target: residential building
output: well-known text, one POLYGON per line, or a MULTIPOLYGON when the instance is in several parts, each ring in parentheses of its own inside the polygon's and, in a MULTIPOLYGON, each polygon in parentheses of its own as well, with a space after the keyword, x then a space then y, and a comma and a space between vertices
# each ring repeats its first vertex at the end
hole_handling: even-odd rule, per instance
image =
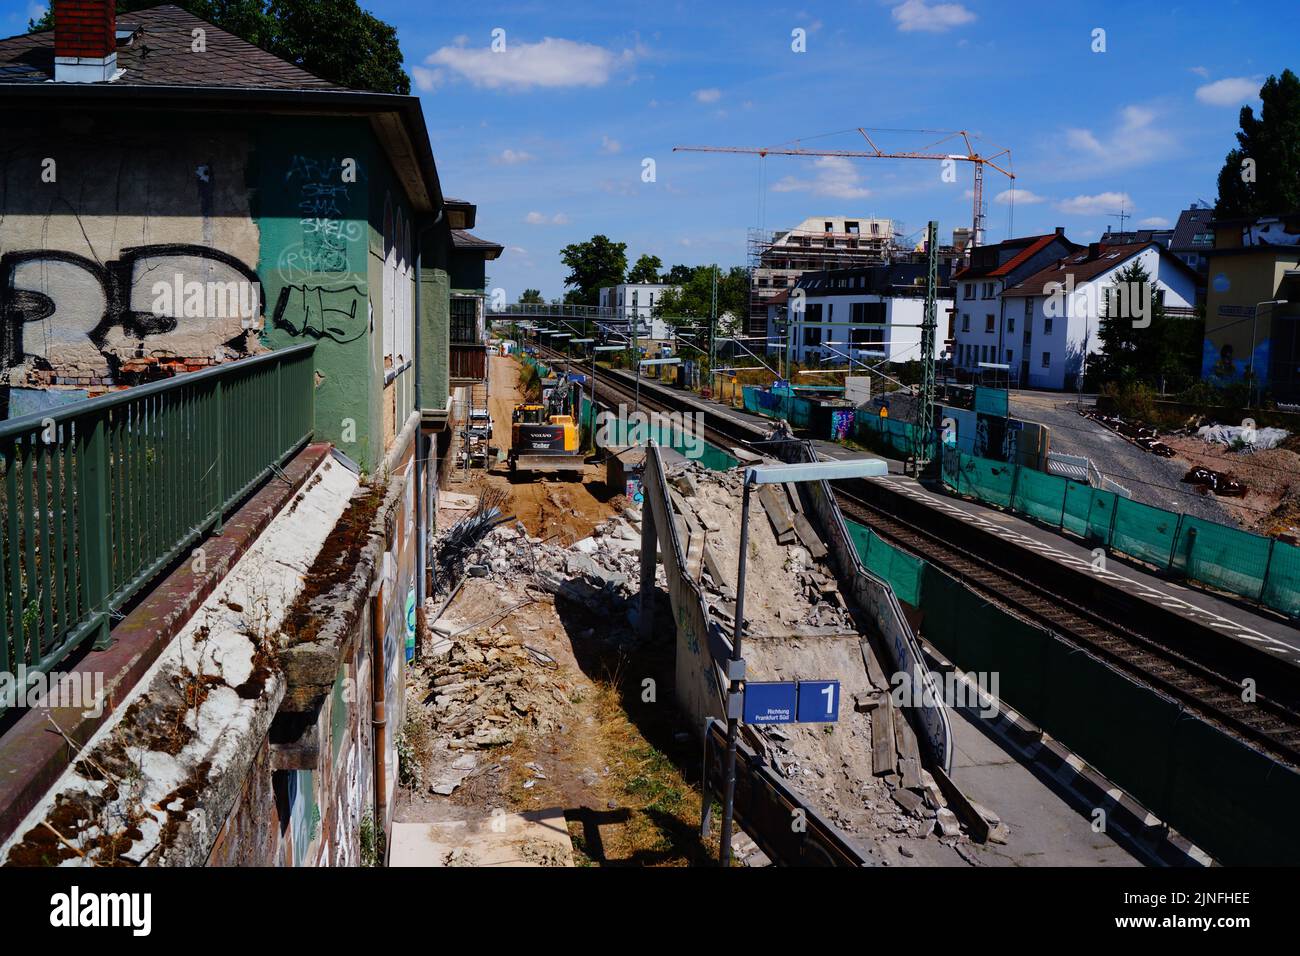
POLYGON ((1271 392, 1276 401, 1300 402, 1300 212, 1287 215, 1211 221, 1214 247, 1206 252, 1208 283, 1202 375, 1208 381, 1220 385, 1248 381, 1253 368, 1256 385, 1271 392), (1285 305, 1265 304, 1278 300, 1287 300, 1285 305))
POLYGON ((747 335, 763 336, 768 328, 768 302, 783 290, 790 289, 804 273, 835 269, 856 268, 889 263, 894 246, 893 220, 865 217, 823 216, 807 218, 793 229, 771 232, 751 230, 748 241, 751 278, 750 312, 747 325, 747 335))
MULTIPOLYGON (((1009 366, 1009 381, 1022 387, 1050 389, 1077 389, 1085 366, 1084 356, 1100 351, 1098 332, 1109 290, 1119 272, 1139 262, 1151 279, 1150 301, 1161 295, 1166 314, 1192 316, 1198 278, 1191 268, 1155 241, 1118 245, 1092 244, 1027 277, 1003 291, 1005 327, 999 346, 1002 363, 1009 366)), ((969 367, 973 357, 967 353, 959 358, 969 367)))
MULTIPOLYGON (((1058 227, 1053 233, 1012 239, 972 250, 970 264, 953 276, 954 296, 953 322, 944 329, 944 340, 949 345, 954 367, 962 377, 981 375, 981 365, 1009 365, 1015 350, 1011 340, 1016 337, 1017 314, 1008 315, 1002 296, 1004 290, 1081 247, 1065 238, 1063 229, 1058 227)), ((1002 374, 996 374, 999 382, 1006 377, 1002 374)))
POLYGON ((1214 246, 1214 232, 1211 226, 1214 211, 1210 207, 1192 203, 1188 209, 1182 211, 1174 228, 1169 251, 1180 258, 1203 277, 1207 269, 1207 254, 1214 246))
MULTIPOLYGON (((295 346, 311 344, 309 394, 295 396, 295 407, 313 410, 307 442, 332 444, 343 462, 367 474, 385 502, 378 521, 383 553, 352 570, 367 577, 354 606, 336 602, 334 636, 309 639, 314 670, 304 685, 293 670, 262 705, 275 732, 247 742, 246 779, 222 781, 229 817, 208 818, 204 839, 216 839, 229 859, 287 865, 355 859, 361 811, 375 793, 392 793, 395 780, 375 780, 369 766, 397 767, 393 734, 382 737, 371 722, 372 678, 388 694, 390 727, 401 727, 403 660, 426 589, 437 479, 435 442, 447 423, 455 384, 483 379, 481 364, 468 371, 451 363, 453 289, 458 301, 457 344, 482 350, 483 263, 501 250, 465 231, 474 225, 474 206, 444 198, 419 99, 339 88, 173 5, 116 16, 114 0, 53 0, 55 29, 0 40, 0 131, 7 157, 0 174, 0 356, 4 362, 3 401, 9 418, 295 346), (260 842, 242 839, 236 797, 246 813, 271 815, 260 842), (382 653, 371 644, 371 625, 351 627, 363 620, 381 622, 382 653)), ((231 408, 215 386, 216 411, 200 425, 166 418, 168 442, 215 432, 219 461, 181 491, 214 502, 217 527, 232 504, 220 482, 229 460, 255 464, 251 474, 273 474, 279 466, 266 449, 277 437, 247 422, 259 409, 231 408)), ((131 483, 121 499, 143 503, 149 475, 123 475, 116 452, 102 468, 131 483)), ((151 411, 128 428, 137 442, 163 418, 151 411)), ((280 379, 262 378, 259 393, 279 410, 280 379)), ((58 441, 86 440, 74 430, 61 431, 58 441)))
MULTIPOLYGON (((850 269, 805 273, 770 307, 768 339, 780 340, 789 357, 800 363, 841 366, 868 361, 900 363, 919 359, 927 267, 919 264, 897 264, 850 269), (802 300, 802 310, 788 304, 802 300)), ((936 337, 934 357, 942 358, 944 347, 941 332, 949 320, 953 304, 946 269, 941 271, 935 311, 940 332, 936 337)))
POLYGON ((603 288, 599 289, 599 305, 603 308, 617 310, 618 317, 630 327, 634 321, 637 336, 654 340, 665 340, 671 337, 671 329, 663 319, 655 317, 653 313, 656 304, 666 292, 678 290, 679 286, 657 283, 623 283, 603 288))

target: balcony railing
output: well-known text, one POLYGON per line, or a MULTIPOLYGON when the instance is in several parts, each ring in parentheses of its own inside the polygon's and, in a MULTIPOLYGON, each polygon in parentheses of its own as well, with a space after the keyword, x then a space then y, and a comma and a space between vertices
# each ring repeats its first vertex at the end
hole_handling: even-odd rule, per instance
POLYGON ((219 529, 226 514, 309 440, 313 432, 314 396, 312 344, 285 349, 0 423, 0 672, 50 672, 85 640, 105 648, 113 617, 210 529, 219 529))

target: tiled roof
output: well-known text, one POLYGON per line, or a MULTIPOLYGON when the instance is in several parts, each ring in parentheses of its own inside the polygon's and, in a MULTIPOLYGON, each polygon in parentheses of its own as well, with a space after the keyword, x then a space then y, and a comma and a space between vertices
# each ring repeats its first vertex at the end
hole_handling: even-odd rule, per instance
MULTIPOLYGON (((125 72, 112 84, 127 86, 172 86, 306 90, 342 89, 174 5, 165 5, 121 15, 117 24, 120 33, 133 28, 137 29, 131 40, 117 47, 117 67, 125 72), (205 31, 206 53, 192 52, 193 30, 198 27, 205 31)), ((54 78, 54 32, 50 30, 0 40, 0 84, 45 82, 54 78)))
POLYGON ((1026 247, 1002 264, 992 268, 984 268, 968 267, 954 276, 953 280, 958 281, 981 278, 989 278, 1005 276, 1050 244, 1052 240, 1058 237, 1056 233, 1005 241, 998 246, 1012 247, 1024 243, 1029 243, 1026 247))
POLYGON ((1209 227, 1213 217, 1213 209, 1202 207, 1182 211, 1174 228, 1170 249, 1176 252, 1187 252, 1191 251, 1202 252, 1213 247, 1213 230, 1209 227), (1198 244, 1194 243, 1194 237, 1199 234, 1208 234, 1212 237, 1208 243, 1198 244))
POLYGON ((1121 266, 1131 258, 1154 245, 1171 261, 1187 269, 1180 260, 1168 255, 1158 243, 1147 242, 1115 245, 1102 245, 1095 253, 1090 247, 1068 255, 1003 292, 1004 296, 1020 297, 1044 295, 1046 286, 1053 282, 1064 282, 1067 275, 1072 275, 1076 287, 1116 267, 1121 266))
POLYGON ((502 245, 476 236, 466 230, 454 229, 451 232, 454 247, 458 250, 473 250, 483 252, 487 259, 496 259, 504 249, 502 245))

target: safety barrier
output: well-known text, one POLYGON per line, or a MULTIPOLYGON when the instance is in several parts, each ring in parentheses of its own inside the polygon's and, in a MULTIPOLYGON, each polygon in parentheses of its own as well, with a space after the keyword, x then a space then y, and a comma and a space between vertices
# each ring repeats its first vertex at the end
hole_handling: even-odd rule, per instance
POLYGON ((1300 617, 1300 548, 1282 541, 1138 502, 1117 493, 1030 469, 967 455, 954 448, 945 448, 941 473, 945 484, 956 492, 1034 519, 1116 552, 1248 599, 1293 618, 1300 617))
POLYGON ((47 674, 88 638, 101 648, 107 646, 112 617, 210 529, 219 529, 225 514, 311 438, 313 430, 314 388, 311 344, 277 351, 18 418, 0 425, 0 582, 0 672, 19 668, 47 674))

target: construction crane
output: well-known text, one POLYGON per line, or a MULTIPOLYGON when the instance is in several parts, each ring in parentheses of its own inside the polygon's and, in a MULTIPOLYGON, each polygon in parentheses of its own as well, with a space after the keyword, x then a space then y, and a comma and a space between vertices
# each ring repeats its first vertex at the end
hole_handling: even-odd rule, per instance
POLYGON ((969 162, 974 168, 972 237, 971 247, 983 245, 985 221, 983 202, 984 167, 988 166, 1001 173, 1014 183, 1016 175, 1003 165, 1010 166, 1011 149, 998 148, 997 152, 987 156, 977 152, 967 131, 913 130, 899 132, 944 133, 943 138, 917 151, 898 152, 881 150, 868 134, 868 128, 856 128, 870 146, 870 150, 816 150, 795 146, 751 147, 703 146, 675 146, 673 151, 718 152, 749 154, 761 156, 776 155, 855 158, 904 159, 969 162), (965 152, 933 152, 938 147, 958 137, 964 142, 965 152))

